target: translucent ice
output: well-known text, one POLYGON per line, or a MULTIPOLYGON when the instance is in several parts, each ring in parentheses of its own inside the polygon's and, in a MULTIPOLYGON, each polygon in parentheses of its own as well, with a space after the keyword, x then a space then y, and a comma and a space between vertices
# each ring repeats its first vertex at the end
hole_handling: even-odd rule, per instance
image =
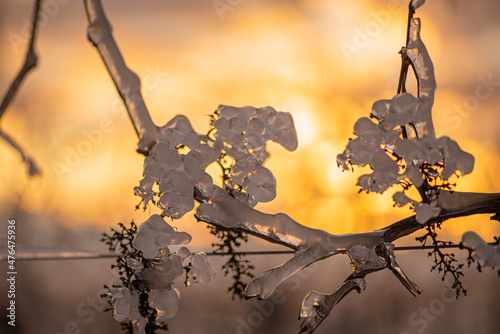
POLYGON ((112 297, 113 313, 114 318, 118 321, 123 321, 129 319, 132 323, 135 334, 145 334, 145 327, 148 322, 148 320, 140 315, 139 310, 139 294, 135 291, 130 291, 127 287, 123 287, 118 289, 112 289, 109 291, 112 297))
POLYGON ((148 299, 149 305, 157 311, 156 320, 158 322, 164 322, 175 317, 177 313, 180 302, 180 295, 179 291, 175 288, 170 287, 165 289, 151 289, 148 294, 148 299))
POLYGON ((151 289, 163 289, 170 288, 173 282, 177 277, 181 276, 184 272, 180 257, 175 254, 169 254, 169 255, 159 260, 154 260, 149 268, 144 269, 140 276, 146 286, 151 289))
POLYGON ((433 205, 432 204, 430 205, 426 203, 419 203, 415 206, 414 210, 416 214, 416 219, 419 224, 424 224, 428 222, 431 218, 434 218, 438 216, 441 211, 441 208, 433 205))
POLYGON ((191 239, 190 235, 184 232, 176 232, 161 216, 154 214, 147 220, 140 225, 132 244, 134 248, 142 252, 147 259, 152 259, 156 257, 160 249, 166 248, 170 245, 189 243, 191 239))
POLYGON ((475 260, 483 262, 485 266, 493 267, 500 266, 500 245, 488 245, 477 233, 470 231, 463 234, 462 239, 462 243, 465 247, 473 249, 473 256, 475 260))
POLYGON ((206 254, 202 252, 200 252, 193 255, 191 261, 192 267, 191 275, 192 273, 192 281, 199 283, 204 285, 209 283, 215 278, 216 274, 214 269, 208 261, 208 258, 206 254))

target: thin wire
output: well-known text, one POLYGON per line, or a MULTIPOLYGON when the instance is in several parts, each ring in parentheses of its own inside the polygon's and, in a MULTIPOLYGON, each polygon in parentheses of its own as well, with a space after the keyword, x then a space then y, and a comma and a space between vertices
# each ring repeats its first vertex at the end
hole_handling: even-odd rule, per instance
MULTIPOLYGON (((15 256, 15 261, 25 261, 48 260, 70 260, 93 259, 104 259, 115 258, 121 254, 103 254, 89 253, 91 254, 71 255, 57 255, 49 254, 45 256, 41 254, 34 256, 15 256)), ((222 253, 216 253, 214 252, 206 253, 207 256, 221 256, 244 255, 273 255, 294 254, 296 251, 244 251, 246 252, 222 253)), ((435 248, 433 246, 399 246, 394 248, 395 251, 426 250, 435 248)), ((442 245, 437 248, 466 248, 458 244, 452 244, 450 245, 442 245)), ((8 257, 0 254, 0 261, 6 261, 8 257)), ((489 243, 489 245, 497 245, 494 243, 489 243)))

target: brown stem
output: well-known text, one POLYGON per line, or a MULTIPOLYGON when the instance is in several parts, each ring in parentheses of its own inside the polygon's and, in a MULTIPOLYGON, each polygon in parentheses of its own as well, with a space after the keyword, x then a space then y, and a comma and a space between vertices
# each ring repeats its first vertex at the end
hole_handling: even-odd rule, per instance
POLYGON ((382 230, 386 230, 383 237, 386 241, 391 242, 414 232, 436 222, 443 222, 449 219, 477 214, 494 214, 500 212, 500 193, 473 193, 451 192, 441 190, 437 200, 437 204, 442 210, 439 216, 432 219, 424 225, 417 223, 415 216, 408 217, 386 227, 382 230))
POLYGON ((22 67, 15 78, 4 97, 0 106, 0 118, 1 118, 18 90, 24 78, 29 71, 37 65, 37 56, 34 50, 34 46, 37 29, 37 25, 39 14, 41 2, 43 0, 36 0, 32 23, 32 31, 24 63, 22 67))

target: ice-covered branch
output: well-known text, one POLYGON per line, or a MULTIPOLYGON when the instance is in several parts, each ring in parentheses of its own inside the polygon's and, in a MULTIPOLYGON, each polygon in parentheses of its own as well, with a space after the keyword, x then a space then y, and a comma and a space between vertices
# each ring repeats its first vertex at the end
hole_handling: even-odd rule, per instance
POLYGON ((249 284, 245 292, 246 297, 268 298, 279 284, 305 267, 317 261, 339 253, 345 253, 357 246, 363 246, 372 249, 383 242, 382 238, 384 231, 341 235, 333 235, 321 230, 310 228, 298 223, 284 213, 272 214, 263 213, 247 206, 227 194, 221 189, 216 187, 210 200, 199 205, 196 215, 201 220, 216 226, 224 228, 241 230, 273 242, 281 244, 296 250, 295 256, 281 266, 268 270, 249 284))
MULTIPOLYGON (((7 91, 0 106, 0 120, 19 89, 23 80, 26 76, 28 72, 36 66, 38 58, 34 49, 37 32, 41 0, 35 0, 35 7, 32 22, 32 29, 24 62, 20 70, 7 91)), ((0 130, 0 137, 21 155, 22 160, 26 165, 28 169, 28 174, 31 176, 37 175, 41 173, 34 160, 26 154, 24 149, 10 136, 1 129, 0 130)))
POLYGON ((124 103, 137 134, 139 138, 138 148, 138 152, 147 155, 156 141, 158 129, 154 124, 142 96, 140 77, 128 68, 112 35, 112 28, 106 17, 100 0, 84 0, 89 25, 87 29, 89 39, 98 50, 114 83, 119 94, 124 103))

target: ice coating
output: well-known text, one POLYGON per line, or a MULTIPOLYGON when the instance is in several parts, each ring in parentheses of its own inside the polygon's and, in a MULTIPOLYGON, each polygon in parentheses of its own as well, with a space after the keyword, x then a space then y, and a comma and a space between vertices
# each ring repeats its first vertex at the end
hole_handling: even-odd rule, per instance
MULTIPOLYGON (((410 198, 402 192, 395 192, 392 197, 394 201, 396 206, 401 207, 406 205, 410 203, 414 207, 414 211, 416 214, 416 221, 420 224, 425 224, 431 219, 437 217, 441 213, 442 209, 438 205, 438 201, 434 201, 429 204, 427 203, 419 202, 410 198)), ((439 203, 444 203, 443 201, 439 201, 439 203)))
POLYGON ((151 289, 163 289, 170 288, 173 282, 177 277, 181 276, 184 272, 180 257, 175 254, 169 254, 169 255, 157 261, 156 260, 152 262, 150 267, 143 270, 143 271, 139 276, 146 286, 151 289))
POLYGON ((485 242, 477 233, 471 231, 465 232, 462 237, 462 242, 463 246, 469 248, 473 250, 473 258, 477 261, 483 262, 485 266, 493 267, 500 266, 500 245, 490 245, 485 242))
POLYGON ((180 302, 180 295, 179 291, 175 288, 169 288, 165 289, 153 289, 149 291, 148 296, 148 301, 149 305, 157 311, 156 320, 158 322, 164 322, 175 317, 177 313, 180 302))
POLYGON ((354 273, 358 273, 368 271, 374 271, 385 268, 386 264, 385 260, 379 257, 376 253, 374 248, 369 248, 363 245, 356 245, 348 250, 348 254, 351 260, 351 267, 354 273))
POLYGON ((381 252, 387 264, 387 266, 408 291, 413 295, 416 296, 422 293, 422 289, 413 282, 405 273, 396 260, 394 252, 394 244, 386 242, 382 244, 381 243, 380 248, 381 252))
POLYGON ((216 187, 210 202, 199 204, 196 215, 201 220, 221 227, 241 230, 261 237, 270 241, 284 245, 297 251, 293 257, 282 265, 264 272, 261 276, 250 282, 245 291, 245 295, 248 299, 252 297, 265 298, 270 296, 279 284, 305 267, 321 259, 344 252, 357 245, 364 245, 368 247, 374 247, 382 242, 383 230, 372 232, 341 235, 332 235, 322 230, 314 229, 301 225, 285 214, 281 213, 272 215, 260 212, 245 205, 227 194, 221 189, 216 187))
POLYGON ((188 283, 199 283, 204 285, 209 283, 215 278, 216 274, 214 269, 208 261, 208 258, 206 254, 202 252, 200 252, 193 255, 191 259, 191 267, 190 276, 188 279, 188 283))
POLYGON ((293 119, 290 113, 282 112, 277 112, 273 107, 257 108, 247 106, 239 108, 224 105, 220 105, 217 111, 219 118, 212 123, 216 130, 215 138, 224 142, 230 145, 232 149, 228 154, 232 156, 236 159, 240 159, 248 156, 248 151, 253 151, 258 152, 256 158, 264 162, 268 155, 265 149, 266 141, 271 140, 278 143, 288 150, 296 150, 298 143, 297 136, 294 124, 293 119))
POLYGON ((147 259, 152 259, 157 256, 160 249, 166 248, 170 245, 184 244, 191 242, 191 236, 185 232, 176 232, 160 215, 153 215, 139 226, 137 233, 132 244, 134 248, 142 252, 147 259))
POLYGON ((331 294, 323 294, 312 290, 305 298, 302 303, 300 314, 300 318, 304 319, 299 334, 312 334, 317 327, 330 313, 335 305, 350 292, 354 290, 361 292, 366 288, 366 281, 362 278, 351 278, 353 279, 348 279, 331 294))
POLYGON ((249 195, 257 202, 268 202, 272 200, 276 197, 276 180, 270 170, 263 166, 261 162, 253 157, 238 160, 231 169, 231 178, 235 184, 237 184, 245 188, 249 195))
MULTIPOLYGON (((343 153, 337 155, 337 163, 344 170, 349 170, 353 166, 369 166, 374 172, 359 176, 357 184, 363 191, 370 192, 383 193, 392 186, 401 183, 421 187, 425 181, 422 170, 430 166, 443 169, 440 173, 433 176, 445 181, 455 174, 467 175, 473 171, 474 157, 461 149, 457 143, 448 137, 436 138, 432 118, 432 109, 436 84, 433 65, 427 50, 420 37, 420 19, 412 18, 410 26, 408 45, 402 51, 408 58, 415 71, 418 82, 418 97, 404 92, 396 95, 390 100, 379 100, 373 104, 371 115, 377 122, 362 116, 354 125, 354 133, 357 137, 349 140, 343 153)), ((424 224, 441 213, 441 208, 437 206, 436 197, 430 202, 421 202, 406 198, 396 191, 394 199, 397 205, 402 206, 411 203, 417 216, 418 223, 424 224)), ((420 7, 425 1, 412 1, 413 9, 420 7)))
POLYGON ((140 315, 139 310, 139 296, 136 291, 132 291, 125 287, 117 289, 112 289, 108 292, 111 294, 113 309, 113 315, 116 320, 120 322, 129 319, 132 323, 134 333, 141 334, 145 334, 145 327, 148 321, 148 320, 140 315))

